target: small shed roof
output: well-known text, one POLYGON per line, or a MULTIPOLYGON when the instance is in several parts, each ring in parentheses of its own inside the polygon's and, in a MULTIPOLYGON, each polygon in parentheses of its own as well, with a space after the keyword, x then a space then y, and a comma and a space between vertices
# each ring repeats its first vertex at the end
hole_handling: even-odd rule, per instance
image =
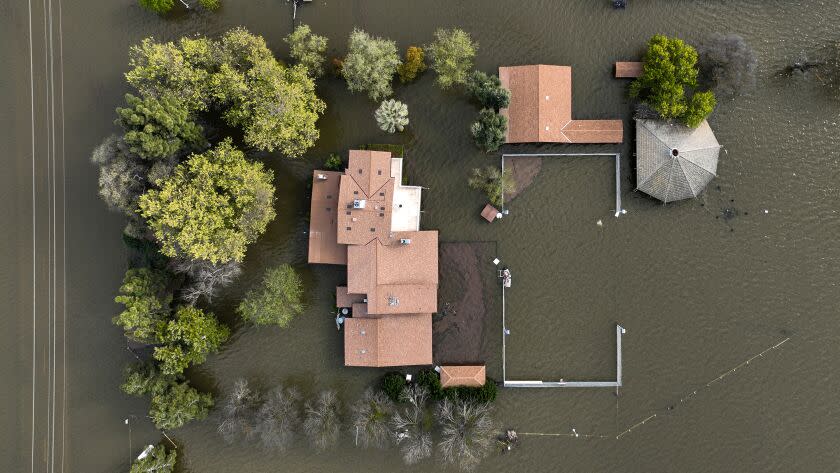
POLYGON ((641 76, 643 69, 643 62, 615 62, 615 78, 636 78, 641 76))
POLYGON ((442 387, 451 387, 460 386, 475 387, 484 386, 486 379, 486 372, 485 365, 443 365, 440 372, 441 384, 442 387))
POLYGON ((499 213, 497 209, 490 204, 487 204, 481 212, 481 216, 487 221, 492 223, 496 218, 499 213))
POLYGON ((720 146, 706 120, 695 129, 659 120, 636 120, 637 185, 638 189, 664 202, 668 202, 695 197, 701 194, 706 186, 715 176, 719 156, 720 146))

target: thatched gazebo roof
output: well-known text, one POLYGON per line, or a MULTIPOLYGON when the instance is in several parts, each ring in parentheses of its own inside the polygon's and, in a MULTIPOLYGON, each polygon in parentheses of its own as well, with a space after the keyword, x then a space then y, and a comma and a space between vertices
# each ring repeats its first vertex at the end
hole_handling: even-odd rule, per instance
POLYGON ((705 119, 697 128, 691 128, 658 120, 641 120, 636 120, 637 189, 665 202, 670 202, 699 196, 710 181, 715 177, 719 154, 721 148, 710 127, 705 119))

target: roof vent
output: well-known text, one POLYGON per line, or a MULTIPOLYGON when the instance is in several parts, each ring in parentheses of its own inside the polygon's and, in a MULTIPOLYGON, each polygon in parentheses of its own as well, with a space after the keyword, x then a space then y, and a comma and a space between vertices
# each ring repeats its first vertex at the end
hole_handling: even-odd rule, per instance
POLYGON ((366 205, 366 200, 362 199, 355 199, 353 202, 353 208, 356 209, 364 209, 366 205))
POLYGON ((408 245, 411 243, 411 239, 405 238, 404 239, 400 239, 400 244, 403 245, 408 245))
POLYGON ((550 97, 547 95, 545 97, 546 102, 547 101, 548 101, 550 97))
POLYGON ((391 306, 398 306, 399 304, 399 300, 397 297, 393 296, 389 296, 388 299, 388 305, 391 306))
POLYGON ((549 126, 545 126, 545 130, 548 131, 549 131, 549 126))
POLYGON ((327 176, 325 174, 319 173, 317 175, 317 179, 320 180, 327 180, 327 176))

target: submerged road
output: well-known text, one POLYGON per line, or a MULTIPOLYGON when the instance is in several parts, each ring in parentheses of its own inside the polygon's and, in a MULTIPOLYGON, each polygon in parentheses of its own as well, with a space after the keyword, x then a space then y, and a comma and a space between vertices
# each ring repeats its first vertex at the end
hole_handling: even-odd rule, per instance
POLYGON ((2 202, 2 262, 6 276, 0 283, 0 294, 3 298, 2 344, 5 353, 0 362, 0 376, 9 381, 0 393, 0 440, 5 452, 0 458, 0 470, 20 472, 64 472, 65 460, 66 378, 66 231, 63 81, 63 45, 60 0, 28 0, 1 7, 0 39, 4 44, 4 73, 0 83, 3 125, 0 131, 5 153, 0 195, 2 202))

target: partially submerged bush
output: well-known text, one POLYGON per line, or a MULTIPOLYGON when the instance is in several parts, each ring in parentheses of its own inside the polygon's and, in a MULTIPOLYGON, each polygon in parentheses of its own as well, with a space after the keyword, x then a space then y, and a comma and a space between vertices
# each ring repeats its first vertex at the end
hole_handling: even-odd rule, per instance
POLYGON ((388 133, 394 133, 397 131, 403 132, 405 126, 409 123, 407 106, 404 103, 391 99, 382 102, 379 108, 375 111, 374 115, 377 123, 380 129, 388 133))
POLYGON ((325 162, 323 166, 323 170, 340 171, 344 169, 344 165, 342 160, 340 156, 335 153, 331 153, 327 160, 325 162))
POLYGON ((272 324, 282 327, 286 327, 294 317, 302 313, 304 308, 301 300, 303 292, 303 285, 300 277, 294 269, 288 263, 267 270, 259 287, 249 290, 237 309, 237 313, 245 320, 260 325, 272 324))
POLYGON ((403 390, 406 384, 405 375, 398 372, 389 372, 382 378, 382 389, 387 396, 394 402, 399 402, 403 390))
POLYGON ((426 48, 432 61, 432 67, 438 74, 437 83, 441 89, 448 89, 455 85, 462 84, 466 82, 469 71, 472 67, 474 58, 478 44, 472 41, 468 33, 458 28, 438 29, 434 34, 435 40, 426 48))
POLYGON ((438 421, 441 425, 441 438, 438 447, 445 462, 455 464, 463 471, 472 471, 489 452, 493 442, 494 427, 490 415, 491 407, 487 404, 470 402, 461 400, 453 401, 445 399, 438 405, 437 414, 438 421))
POLYGON ((475 189, 483 191, 486 195, 491 204, 498 207, 503 205, 504 201, 504 195, 512 193, 515 189, 515 182, 509 169, 502 173, 498 168, 491 166, 483 168, 474 168, 468 180, 469 187, 475 189))
POLYGON ((699 73, 700 80, 713 88, 716 93, 731 95, 739 94, 751 90, 755 85, 755 76, 757 65, 757 59, 754 52, 742 36, 735 34, 726 34, 714 33, 702 39, 697 45, 699 73))
POLYGON ((507 118, 501 115, 497 114, 494 110, 485 108, 480 111, 477 120, 472 124, 470 129, 476 146, 488 153, 498 150, 501 145, 505 143, 505 137, 507 129, 507 118))
POLYGON ((405 59, 402 64, 397 67, 397 72, 399 76, 401 83, 408 83, 416 79, 419 74, 426 70, 427 67, 424 60, 425 56, 424 50, 422 48, 415 46, 409 46, 405 55, 405 59))
POLYGON ((499 109, 508 107, 510 100, 510 92, 506 89, 502 87, 498 76, 494 74, 489 75, 477 70, 471 73, 467 81, 466 86, 468 94, 485 108, 490 108, 498 111, 499 109))
POLYGON ((305 408, 306 415, 303 425, 304 431, 309 438, 313 446, 318 450, 322 451, 335 445, 338 441, 341 425, 341 406, 336 394, 333 390, 322 391, 317 400, 307 402, 305 408))
POLYGON ((352 407, 353 426, 351 432, 365 448, 369 447, 384 448, 390 439, 391 433, 389 424, 394 412, 394 404, 383 391, 367 389, 363 395, 352 407))
POLYGON ((374 37, 359 29, 354 29, 349 38, 348 45, 348 53, 343 62, 342 73, 347 82, 348 88, 351 92, 365 92, 371 100, 380 100, 393 94, 391 83, 396 69, 401 64, 395 43, 390 40, 374 37))

